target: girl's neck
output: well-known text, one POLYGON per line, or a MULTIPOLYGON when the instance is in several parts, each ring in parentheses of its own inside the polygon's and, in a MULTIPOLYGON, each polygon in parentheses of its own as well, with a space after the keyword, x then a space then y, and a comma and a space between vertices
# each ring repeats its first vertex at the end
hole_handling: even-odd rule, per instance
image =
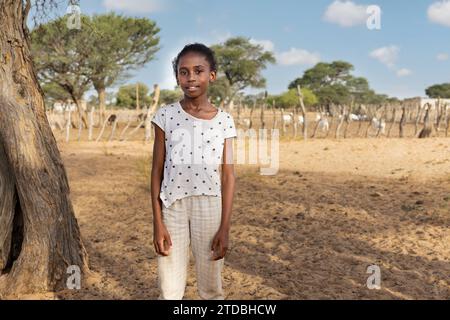
POLYGON ((179 102, 183 105, 182 106, 188 109, 192 109, 196 110, 211 107, 211 105, 206 95, 204 96, 200 96, 196 98, 191 98, 184 96, 184 98, 179 102))

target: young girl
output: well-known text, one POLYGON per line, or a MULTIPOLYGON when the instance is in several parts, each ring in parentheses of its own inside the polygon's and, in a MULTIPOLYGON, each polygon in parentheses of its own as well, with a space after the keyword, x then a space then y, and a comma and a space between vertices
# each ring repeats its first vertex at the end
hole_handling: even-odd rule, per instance
POLYGON ((158 280, 160 291, 159 299, 181 300, 185 292, 190 243, 194 254, 199 297, 203 299, 224 299, 221 276, 225 255, 227 251, 233 198, 235 186, 235 177, 233 163, 232 138, 237 136, 234 121, 230 114, 212 105, 207 98, 207 88, 216 78, 216 62, 213 51, 204 45, 196 43, 184 47, 172 63, 177 82, 185 94, 181 101, 163 106, 157 111, 152 120, 156 125, 151 179, 151 187, 154 233, 154 246, 158 256, 158 280))

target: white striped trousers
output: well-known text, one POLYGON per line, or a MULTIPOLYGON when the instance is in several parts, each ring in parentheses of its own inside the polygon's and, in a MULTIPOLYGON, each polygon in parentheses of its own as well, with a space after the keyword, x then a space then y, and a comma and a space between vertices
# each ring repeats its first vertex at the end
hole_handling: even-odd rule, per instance
POLYGON ((185 291, 189 258, 189 246, 191 245, 195 263, 198 293, 201 299, 212 300, 224 300, 221 275, 224 259, 213 261, 211 250, 212 241, 220 226, 222 208, 221 197, 208 195, 195 195, 176 200, 169 208, 162 207, 162 219, 171 237, 172 245, 168 256, 158 256, 158 283, 160 291, 159 299, 170 300, 182 300, 185 291))

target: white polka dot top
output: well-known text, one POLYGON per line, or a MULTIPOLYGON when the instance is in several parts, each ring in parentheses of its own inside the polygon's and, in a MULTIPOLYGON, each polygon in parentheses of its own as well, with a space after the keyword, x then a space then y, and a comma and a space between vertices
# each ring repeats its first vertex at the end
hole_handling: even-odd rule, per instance
POLYGON ((237 136, 234 120, 229 113, 219 108, 215 117, 209 120, 197 118, 184 111, 180 102, 171 104, 160 107, 151 120, 165 132, 165 149, 166 149, 163 180, 161 186, 160 197, 166 209, 174 202, 185 197, 195 195, 204 195, 221 196, 221 183, 219 173, 219 166, 222 162, 222 158, 225 139, 237 136))

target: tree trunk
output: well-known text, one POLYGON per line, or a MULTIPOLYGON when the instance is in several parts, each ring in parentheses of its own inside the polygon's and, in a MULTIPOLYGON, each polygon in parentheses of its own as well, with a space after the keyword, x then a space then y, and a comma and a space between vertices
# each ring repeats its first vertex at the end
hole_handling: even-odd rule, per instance
POLYGON ((92 141, 93 130, 94 120, 94 114, 95 108, 96 107, 92 106, 90 111, 89 114, 89 122, 88 137, 88 141, 92 141))
POLYGON ((67 177, 57 145, 46 117, 42 92, 33 69, 30 54, 30 45, 26 21, 29 2, 24 3, 20 0, 0 0, 0 8, 2 13, 0 32, 0 178, 1 185, 0 212, 1 257, 0 297, 58 290, 65 287, 68 266, 77 265, 83 272, 87 271, 87 256, 83 245, 71 202, 67 177), (4 250, 9 246, 11 250, 4 250))
POLYGON ((75 97, 73 94, 72 97, 77 107, 77 110, 80 116, 81 120, 83 124, 86 128, 88 127, 87 120, 86 110, 82 107, 81 100, 81 98, 75 97))
POLYGON ((106 102, 106 91, 105 87, 101 86, 95 86, 96 91, 97 91, 99 102, 99 114, 100 120, 98 121, 102 124, 105 118, 106 102))

